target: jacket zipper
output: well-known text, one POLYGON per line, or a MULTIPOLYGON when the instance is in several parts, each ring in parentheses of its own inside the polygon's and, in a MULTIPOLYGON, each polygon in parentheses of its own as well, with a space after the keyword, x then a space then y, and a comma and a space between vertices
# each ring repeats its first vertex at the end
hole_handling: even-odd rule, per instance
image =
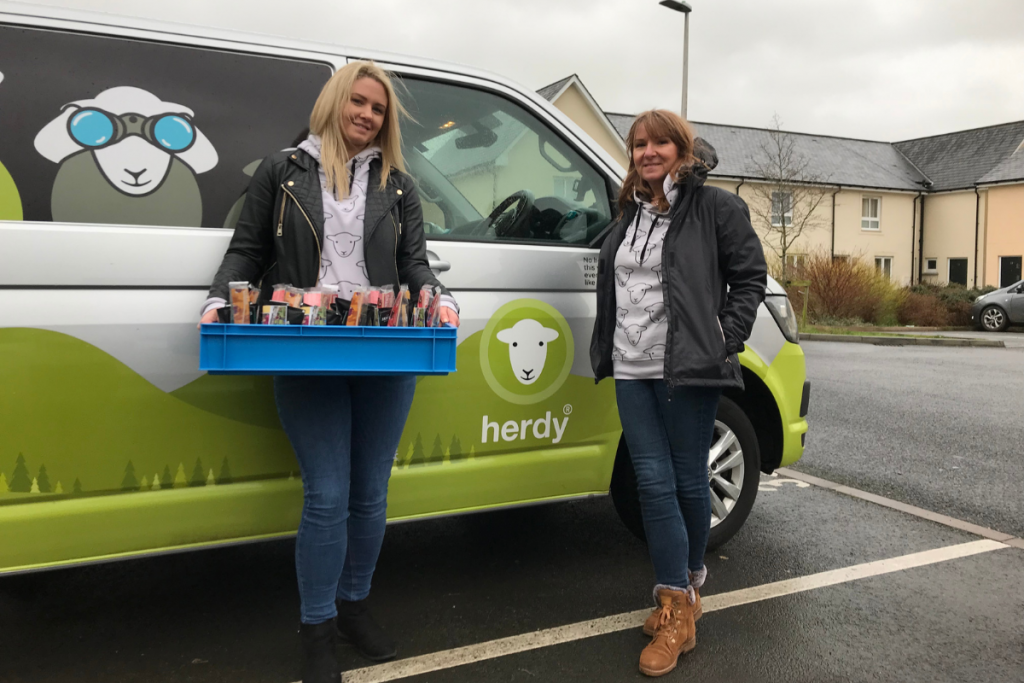
POLYGON ((286 200, 282 197, 281 207, 279 216, 279 220, 277 228, 277 237, 282 237, 283 233, 283 221, 285 210, 286 200))
MULTIPOLYGON (((320 265, 322 262, 322 253, 320 241, 313 224, 301 205, 291 192, 282 183, 281 188, 285 194, 289 196, 299 209, 302 214, 305 218, 313 234, 316 243, 318 256, 317 261, 315 286, 319 284, 319 279, 320 265)), ((281 226, 279 225, 278 235, 281 236, 281 226)), ((283 210, 284 202, 282 202, 282 220, 283 218, 283 210)))
POLYGON ((396 222, 393 215, 389 210, 389 215, 391 218, 395 232, 395 238, 393 258, 395 266, 396 274, 400 280, 400 274, 398 273, 397 262, 397 246, 401 232, 401 224, 396 222))

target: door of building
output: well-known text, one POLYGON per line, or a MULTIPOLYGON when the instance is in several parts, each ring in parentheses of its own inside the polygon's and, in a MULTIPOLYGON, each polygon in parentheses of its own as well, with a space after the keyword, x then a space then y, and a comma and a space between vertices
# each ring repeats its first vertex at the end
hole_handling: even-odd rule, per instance
POLYGON ((968 275, 968 260, 965 258, 950 258, 949 264, 948 282, 951 284, 956 283, 966 286, 968 275))
POLYGON ((1000 282, 999 287, 1001 288, 1009 286, 1021 280, 1022 278, 1022 256, 1004 256, 1000 258, 1000 282))

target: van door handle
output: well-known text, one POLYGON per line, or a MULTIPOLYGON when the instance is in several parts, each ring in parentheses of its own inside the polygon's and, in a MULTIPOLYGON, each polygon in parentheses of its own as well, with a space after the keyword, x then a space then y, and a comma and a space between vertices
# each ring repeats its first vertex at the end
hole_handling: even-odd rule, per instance
POLYGON ((436 253, 429 251, 427 253, 429 268, 436 273, 445 272, 451 270, 451 262, 440 259, 436 253))

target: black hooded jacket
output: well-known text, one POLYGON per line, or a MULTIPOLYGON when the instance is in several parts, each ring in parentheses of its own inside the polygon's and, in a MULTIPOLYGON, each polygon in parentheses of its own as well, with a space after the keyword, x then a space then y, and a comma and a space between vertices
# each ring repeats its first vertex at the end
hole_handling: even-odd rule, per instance
MULTIPOLYGON (((261 301, 269 300, 273 284, 284 283, 303 288, 315 286, 319 276, 324 238, 324 213, 318 162, 304 151, 296 149, 276 153, 266 158, 254 174, 233 236, 210 290, 210 296, 228 299, 228 282, 247 281, 261 286, 261 301)), ((380 188, 382 162, 379 157, 371 161, 364 220, 365 259, 368 278, 372 286, 406 284, 414 292, 425 286, 440 286, 428 265, 421 207, 414 181, 406 174, 393 169, 384 189, 380 188)))
MULTIPOLYGON (((767 269, 760 241, 751 224, 748 209, 743 199, 727 191, 704 185, 708 171, 717 165, 717 155, 711 146, 698 138, 696 152, 700 159, 682 181, 681 194, 669 213, 669 226, 662 248, 664 298, 668 326, 663 380, 670 386, 744 387, 738 356, 750 334, 767 286, 767 269)), ((639 207, 634 202, 627 206, 622 216, 613 224, 600 252, 597 285, 598 311, 591 343, 591 362, 597 381, 613 375, 612 347, 616 316, 614 258, 639 207)))

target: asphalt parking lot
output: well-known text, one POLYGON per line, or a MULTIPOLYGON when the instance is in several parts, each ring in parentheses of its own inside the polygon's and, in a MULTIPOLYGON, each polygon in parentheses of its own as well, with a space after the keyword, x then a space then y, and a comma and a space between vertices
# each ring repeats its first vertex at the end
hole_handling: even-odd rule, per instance
MULTIPOLYGON (((706 558, 705 616, 698 625, 698 645, 665 680, 798 682, 863 681, 959 681, 1012 683, 1024 680, 1024 548, 1019 540, 997 541, 825 488, 783 477, 763 477, 753 514, 736 538, 706 558)), ((641 681, 636 658, 646 642, 638 628, 650 604, 652 574, 645 547, 622 527, 608 497, 401 525, 389 529, 371 599, 380 619, 400 639, 400 660, 372 667, 349 648, 339 651, 348 682, 417 681, 641 681)), ((91 681, 290 683, 298 678, 297 597, 290 540, 0 578, 0 681, 7 683, 91 681)), ((908 350, 849 344, 807 344, 808 368, 815 385, 807 459, 799 468, 834 480, 852 470, 866 485, 887 480, 885 471, 862 464, 881 457, 867 452, 860 467, 848 459, 870 441, 857 435, 903 419, 916 423, 914 429, 883 430, 884 439, 915 464, 900 475, 920 484, 892 490, 904 502, 945 504, 947 514, 956 509, 958 485, 940 485, 923 474, 927 464, 917 440, 937 428, 936 448, 950 438, 933 406, 943 402, 932 393, 916 412, 910 379, 930 368, 967 386, 985 384, 991 359, 975 356, 930 356, 917 367, 909 356, 868 356, 875 349, 889 355, 908 350), (907 394, 879 401, 873 377, 893 372, 892 366, 908 366, 889 389, 907 394), (881 416, 856 407, 878 399, 881 416)), ((990 482, 1012 474, 1022 443, 1001 427, 988 455, 1003 465, 979 469, 975 477, 990 482)), ((927 349, 931 351, 1012 354, 1012 349, 927 349)), ((1002 516, 986 524, 1006 532, 1002 516)))
MULTIPOLYGON (((1020 536, 1024 534, 1024 347, 991 348, 899 347, 823 342, 804 342, 808 378, 812 383, 810 426, 805 453, 794 469, 1020 536)), ((1024 335, 1003 334, 1001 338, 1024 339, 1024 335)))

